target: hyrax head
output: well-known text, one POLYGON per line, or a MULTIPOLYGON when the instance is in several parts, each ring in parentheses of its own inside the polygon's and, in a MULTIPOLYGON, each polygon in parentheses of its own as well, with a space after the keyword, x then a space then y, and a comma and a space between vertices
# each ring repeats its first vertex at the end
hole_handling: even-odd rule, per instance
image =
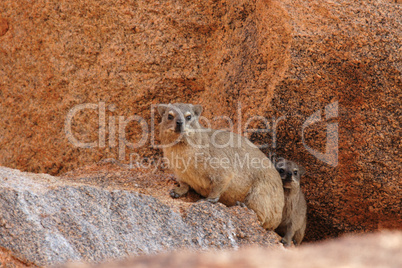
POLYGON ((202 111, 202 106, 189 104, 175 103, 177 104, 158 104, 158 111, 162 119, 160 124, 161 128, 161 132, 165 135, 169 134, 171 136, 178 136, 182 134, 186 134, 194 129, 200 128, 198 120, 200 115, 202 111))
POLYGON ((300 166, 295 163, 291 161, 289 161, 283 158, 279 158, 275 165, 275 167, 279 173, 283 183, 283 187, 288 189, 290 188, 299 187, 300 185, 300 177, 305 174, 305 170, 304 167, 300 166))

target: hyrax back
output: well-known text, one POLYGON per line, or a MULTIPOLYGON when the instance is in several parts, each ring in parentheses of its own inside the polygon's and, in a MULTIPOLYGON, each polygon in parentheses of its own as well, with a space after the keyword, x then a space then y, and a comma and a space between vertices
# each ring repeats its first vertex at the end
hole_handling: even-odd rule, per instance
POLYGON ((237 201, 242 202, 255 211, 264 228, 273 230, 280 224, 284 203, 284 196, 280 176, 271 162, 261 151, 246 138, 231 132, 204 128, 199 124, 199 117, 203 109, 200 105, 182 104, 161 104, 157 107, 162 119, 160 126, 160 139, 163 146, 164 155, 168 162, 169 166, 174 172, 180 185, 171 191, 171 196, 177 198, 187 193, 190 187, 209 201, 213 203, 219 201, 227 205, 235 205, 237 201))
POLYGON ((285 204, 282 216, 282 220, 279 226, 275 231, 283 237, 282 242, 285 246, 290 246, 291 242, 293 241, 295 245, 299 245, 303 239, 306 227, 306 219, 307 207, 305 199, 300 187, 300 178, 305 172, 304 168, 291 161, 281 158, 280 158, 275 165, 282 179, 285 198, 285 204))

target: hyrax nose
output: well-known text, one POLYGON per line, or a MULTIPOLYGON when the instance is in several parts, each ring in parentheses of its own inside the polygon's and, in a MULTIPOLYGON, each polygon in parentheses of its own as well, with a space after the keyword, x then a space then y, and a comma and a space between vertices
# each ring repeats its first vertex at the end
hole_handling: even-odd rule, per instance
POLYGON ((286 173, 285 180, 286 181, 290 181, 288 182, 292 181, 292 173, 286 173))
POLYGON ((177 126, 179 126, 183 125, 183 121, 181 120, 177 120, 176 122, 177 126))

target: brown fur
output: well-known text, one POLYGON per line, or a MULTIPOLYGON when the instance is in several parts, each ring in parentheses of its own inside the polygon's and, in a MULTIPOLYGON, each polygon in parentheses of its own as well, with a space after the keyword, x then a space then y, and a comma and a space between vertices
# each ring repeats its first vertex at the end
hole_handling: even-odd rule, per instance
POLYGON ((307 207, 305 199, 300 187, 300 178, 305 172, 304 168, 291 161, 282 158, 275 164, 276 168, 280 174, 283 184, 285 199, 285 204, 282 216, 282 221, 278 228, 275 231, 283 237, 282 242, 285 246, 290 246, 291 242, 293 241, 295 245, 299 245, 303 240, 306 227, 306 219, 307 207))
POLYGON ((177 198, 187 193, 190 187, 209 201, 213 203, 219 201, 229 206, 234 205, 238 202, 243 202, 251 209, 255 211, 264 228, 273 230, 280 224, 284 203, 284 198, 280 176, 269 159, 254 145, 246 138, 231 132, 202 128, 198 121, 202 109, 200 105, 182 104, 160 104, 158 110, 163 119, 160 125, 160 135, 161 143, 165 145, 177 141, 176 143, 163 148, 164 155, 167 159, 170 167, 174 172, 180 185, 172 190, 171 196, 177 198), (184 123, 180 126, 176 125, 179 120, 184 123), (253 165, 252 161, 261 162, 253 165))

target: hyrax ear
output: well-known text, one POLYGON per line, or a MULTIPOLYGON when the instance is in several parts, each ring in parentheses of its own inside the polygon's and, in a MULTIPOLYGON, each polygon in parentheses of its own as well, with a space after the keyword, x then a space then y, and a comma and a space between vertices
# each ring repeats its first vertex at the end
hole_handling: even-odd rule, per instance
POLYGON ((277 159, 276 158, 275 164, 275 168, 280 168, 282 165, 283 167, 283 165, 286 160, 282 157, 281 157, 277 159))
POLYGON ((306 169, 302 166, 298 165, 300 176, 304 175, 306 173, 306 169))
POLYGON ((159 104, 157 107, 159 113, 162 118, 165 113, 168 107, 168 105, 166 104, 159 104))
POLYGON ((202 114, 203 109, 201 105, 193 105, 193 108, 192 106, 195 115, 198 116, 200 116, 201 112, 202 114))

